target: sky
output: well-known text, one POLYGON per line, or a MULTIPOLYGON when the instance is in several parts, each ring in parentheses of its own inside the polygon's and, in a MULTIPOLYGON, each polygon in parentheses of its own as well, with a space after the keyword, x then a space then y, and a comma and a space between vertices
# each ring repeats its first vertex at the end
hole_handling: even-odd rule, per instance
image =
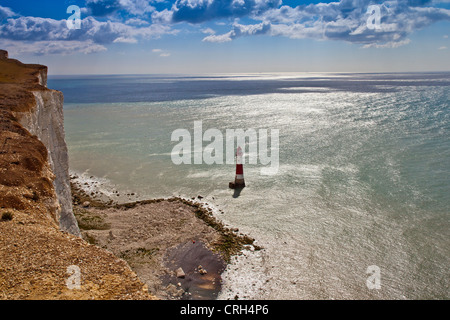
POLYGON ((450 0, 337 0, 333 1, 301 0, 62 0, 25 1, 21 0, 0 0, 0 49, 8 50, 10 57, 29 63, 39 63, 49 66, 49 75, 94 74, 163 74, 310 72, 385 72, 450 71, 450 0))

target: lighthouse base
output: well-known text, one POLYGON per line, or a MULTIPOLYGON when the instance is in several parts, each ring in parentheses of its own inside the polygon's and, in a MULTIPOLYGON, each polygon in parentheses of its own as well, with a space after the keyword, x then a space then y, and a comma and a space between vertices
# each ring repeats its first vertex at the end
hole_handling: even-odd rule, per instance
POLYGON ((245 182, 243 181, 237 181, 233 182, 229 182, 229 188, 232 189, 241 189, 245 187, 245 182))

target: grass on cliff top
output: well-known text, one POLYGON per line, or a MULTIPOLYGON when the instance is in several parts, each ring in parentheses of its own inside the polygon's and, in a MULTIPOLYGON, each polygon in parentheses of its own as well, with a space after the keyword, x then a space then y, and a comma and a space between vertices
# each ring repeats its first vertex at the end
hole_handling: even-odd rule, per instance
POLYGON ((6 211, 2 213, 1 217, 1 221, 9 221, 13 219, 13 213, 9 211, 6 211))
POLYGON ((110 224, 106 223, 104 218, 99 214, 89 211, 78 208, 74 208, 74 214, 78 223, 79 228, 82 230, 106 230, 110 229, 110 224))
POLYGON ((6 60, 0 60, 0 83, 16 83, 20 81, 29 79, 33 70, 31 69, 6 60))

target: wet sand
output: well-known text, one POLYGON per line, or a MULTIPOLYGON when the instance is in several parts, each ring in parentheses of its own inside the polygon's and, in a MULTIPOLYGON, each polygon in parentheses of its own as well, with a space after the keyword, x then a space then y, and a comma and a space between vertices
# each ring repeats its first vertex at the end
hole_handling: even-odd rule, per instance
POLYGON ((211 250, 207 248, 206 244, 198 240, 193 240, 182 244, 168 250, 165 256, 164 261, 165 266, 170 270, 177 270, 181 269, 185 276, 179 277, 175 274, 169 273, 162 277, 163 286, 169 286, 172 284, 182 288, 185 292, 181 299, 191 299, 195 300, 212 299, 216 299, 221 289, 221 273, 226 269, 226 264, 223 258, 218 254, 214 254, 211 250))

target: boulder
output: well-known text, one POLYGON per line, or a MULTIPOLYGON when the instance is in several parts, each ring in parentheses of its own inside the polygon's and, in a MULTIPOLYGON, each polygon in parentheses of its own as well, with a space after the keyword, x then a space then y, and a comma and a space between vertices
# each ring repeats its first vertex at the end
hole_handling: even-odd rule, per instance
POLYGON ((179 278, 184 278, 186 275, 183 269, 181 267, 179 268, 175 271, 176 273, 176 277, 179 278))

